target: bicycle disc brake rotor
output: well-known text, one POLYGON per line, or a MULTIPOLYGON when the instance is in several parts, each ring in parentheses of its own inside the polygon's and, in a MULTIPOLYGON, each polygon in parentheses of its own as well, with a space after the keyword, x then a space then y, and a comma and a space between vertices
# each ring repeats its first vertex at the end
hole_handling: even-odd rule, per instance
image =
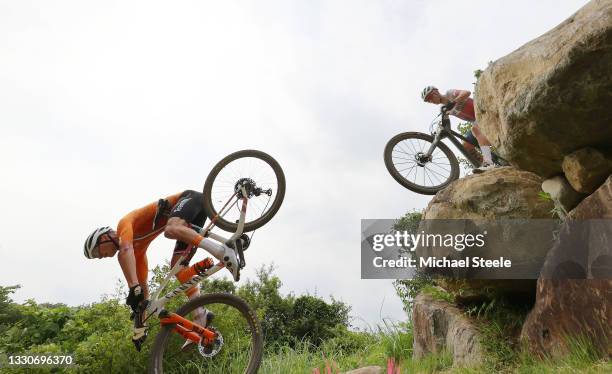
POLYGON ((234 191, 238 193, 240 192, 242 187, 244 187, 247 195, 249 198, 253 196, 254 191, 255 187, 255 182, 250 178, 240 178, 236 183, 234 187, 234 191))
POLYGON ((239 193, 242 187, 244 187, 248 198, 252 198, 254 196, 259 196, 263 194, 270 196, 272 195, 272 189, 264 190, 258 187, 253 179, 249 178, 240 178, 236 183, 234 187, 234 192, 239 193))
POLYGON ((219 353, 224 343, 222 334, 215 328, 209 325, 208 329, 214 331, 217 335, 215 341, 211 344, 207 345, 203 345, 201 341, 198 345, 198 350, 201 356, 208 358, 212 358, 219 353))

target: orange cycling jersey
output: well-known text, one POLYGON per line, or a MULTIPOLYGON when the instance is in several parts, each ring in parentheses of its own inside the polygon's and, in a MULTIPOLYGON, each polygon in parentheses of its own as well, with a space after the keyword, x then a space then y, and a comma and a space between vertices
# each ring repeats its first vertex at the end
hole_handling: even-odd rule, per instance
MULTIPOLYGON (((120 220, 117 228, 117 232, 121 245, 125 243, 132 243, 136 264, 137 276, 140 283, 146 282, 148 273, 148 264, 146 256, 146 251, 150 243, 163 231, 167 221, 167 217, 162 217, 157 226, 153 228, 153 224, 157 210, 157 201, 140 208, 132 211, 120 220)), ((169 203, 171 207, 175 206, 181 196, 182 191, 165 198, 169 203)))

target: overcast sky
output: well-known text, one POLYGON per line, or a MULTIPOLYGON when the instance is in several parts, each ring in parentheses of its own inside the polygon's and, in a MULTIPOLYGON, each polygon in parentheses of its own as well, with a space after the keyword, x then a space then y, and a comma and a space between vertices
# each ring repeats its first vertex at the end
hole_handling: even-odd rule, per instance
MULTIPOLYGON (((280 162, 287 177, 287 194, 278 215, 258 232, 247 254, 247 276, 252 277, 257 267, 274 262, 285 293, 331 295, 352 305, 356 325, 381 323, 381 318, 406 319, 390 281, 360 280, 360 218, 396 218, 413 209, 422 209, 430 198, 407 191, 393 180, 384 167, 382 152, 387 140, 400 131, 425 131, 438 109, 420 100, 420 90, 430 83, 442 88, 472 88, 474 71, 505 55, 562 22, 587 1, 337 1, 27 1, 0 1, 0 188, 2 212, 0 219, 0 285, 22 284, 14 299, 82 304, 99 300, 102 294, 112 293, 122 275, 116 259, 87 261, 82 255, 82 243, 93 227, 116 224, 124 214, 159 198, 186 189, 200 190, 211 167, 228 153, 250 147, 268 152, 280 162)), ((167 261, 174 243, 160 236, 148 250, 150 266, 167 261)))

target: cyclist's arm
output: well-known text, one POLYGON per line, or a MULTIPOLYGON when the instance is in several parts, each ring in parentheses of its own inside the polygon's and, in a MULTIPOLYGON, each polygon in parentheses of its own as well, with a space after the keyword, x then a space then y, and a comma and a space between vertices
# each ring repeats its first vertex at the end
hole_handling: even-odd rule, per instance
POLYGON ((131 222, 123 218, 118 225, 119 247, 119 252, 117 258, 125 278, 130 288, 140 283, 137 274, 136 262, 133 245, 133 232, 131 222))
POLYGON ((136 272, 138 281, 142 288, 144 293, 145 299, 149 299, 148 281, 147 283, 148 277, 148 262, 145 251, 142 251, 139 255, 135 255, 136 267, 136 272))
POLYGON ((122 241, 119 251, 118 256, 118 260, 124 275, 129 287, 133 287, 139 283, 136 270, 136 262, 134 254, 133 246, 131 242, 126 242, 122 241))
POLYGON ((458 90, 458 92, 453 101, 460 103, 464 102, 471 94, 471 92, 466 90, 458 90))

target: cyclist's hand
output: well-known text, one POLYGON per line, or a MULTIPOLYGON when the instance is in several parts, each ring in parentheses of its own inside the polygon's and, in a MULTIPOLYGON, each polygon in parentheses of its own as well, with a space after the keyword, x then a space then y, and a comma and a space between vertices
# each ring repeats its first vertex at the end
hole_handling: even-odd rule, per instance
POLYGON ((450 101, 445 104, 441 106, 441 110, 445 112, 447 114, 452 114, 452 111, 456 103, 452 101, 450 101))
POLYGON ((148 331, 143 327, 141 331, 134 330, 134 334, 132 337, 132 342, 134 345, 137 351, 141 351, 142 346, 147 337, 148 333, 148 331))
POLYGON ((140 306, 141 302, 144 301, 144 293, 140 285, 136 285, 131 287, 129 291, 128 297, 126 299, 126 304, 129 305, 134 313, 138 313, 140 306))
POLYGON ((148 332, 148 328, 146 322, 146 308, 149 301, 145 300, 138 305, 138 310, 132 313, 131 318, 134 322, 133 330, 132 341, 138 351, 140 351, 141 347, 145 340, 147 336, 148 332))
POLYGON ((456 115, 463 111, 466 102, 465 101, 457 101, 455 102, 451 101, 447 104, 447 108, 449 108, 449 114, 456 115))

